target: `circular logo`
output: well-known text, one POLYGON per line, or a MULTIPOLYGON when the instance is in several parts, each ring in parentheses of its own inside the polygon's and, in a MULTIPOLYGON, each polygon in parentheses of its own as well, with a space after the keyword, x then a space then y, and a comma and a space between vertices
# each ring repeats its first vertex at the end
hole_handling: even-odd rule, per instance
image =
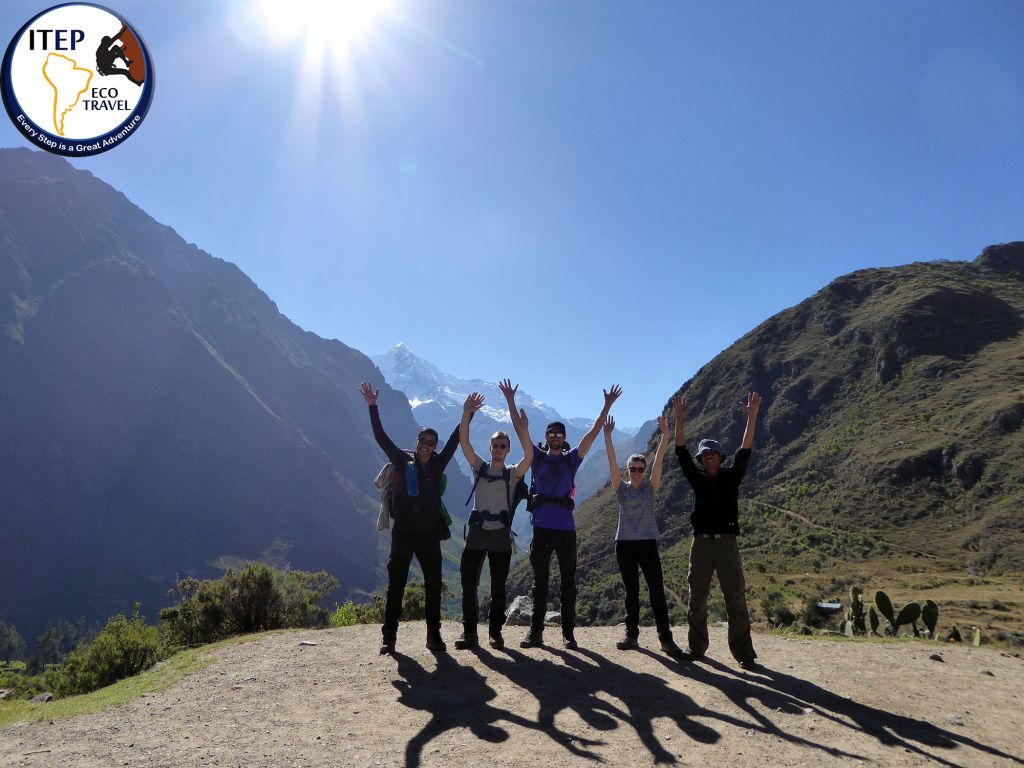
POLYGON ((139 127, 151 103, 154 85, 151 56, 138 33, 123 17, 106 8, 88 3, 70 3, 46 9, 26 23, 11 40, 2 63, 2 98, 9 117, 31 143, 55 154, 77 157, 103 153, 130 137, 139 127))

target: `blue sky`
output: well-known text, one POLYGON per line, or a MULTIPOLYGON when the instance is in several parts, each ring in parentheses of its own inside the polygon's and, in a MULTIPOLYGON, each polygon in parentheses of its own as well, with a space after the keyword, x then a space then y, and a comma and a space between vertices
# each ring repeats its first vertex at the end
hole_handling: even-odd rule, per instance
MULTIPOLYGON (((213 255, 235 262, 299 325, 373 355, 401 340, 451 374, 495 380, 507 375, 568 416, 597 414, 602 388, 618 382, 626 390, 614 411, 624 426, 651 418, 679 385, 744 333, 850 270, 936 259, 972 259, 986 244, 1022 238, 1024 159, 1024 4, 1018 0, 887 2, 604 2, 600 0, 392 0, 350 40, 331 24, 312 24, 287 41, 270 41, 256 2, 110 0, 140 31, 154 58, 157 82, 153 107, 138 133, 110 153, 74 162, 120 189, 143 209, 213 255)), ((29 17, 50 3, 3 0, 0 31, 5 43, 29 17)), ((280 31, 317 1, 289 0, 292 17, 272 24, 280 31)), ((4 118, 0 146, 27 145, 4 118)))

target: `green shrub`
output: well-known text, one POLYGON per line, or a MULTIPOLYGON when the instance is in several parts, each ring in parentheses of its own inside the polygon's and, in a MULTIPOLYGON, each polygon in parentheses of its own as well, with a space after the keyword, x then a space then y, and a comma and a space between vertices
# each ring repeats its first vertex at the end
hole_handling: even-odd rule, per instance
POLYGON ((84 693, 106 686, 147 669, 166 656, 158 629, 145 623, 139 614, 139 604, 136 604, 131 621, 120 615, 112 617, 92 642, 81 645, 72 652, 63 668, 47 672, 47 681, 54 689, 54 693, 61 696, 84 693))
POLYGON ((328 625, 329 612, 317 603, 339 583, 326 572, 281 571, 260 563, 248 563, 240 572, 229 568, 221 579, 211 580, 186 579, 179 582, 176 592, 180 597, 178 604, 161 611, 162 628, 169 643, 178 646, 191 646, 212 642, 231 635, 294 627, 320 627, 328 625))
POLYGON ((370 603, 360 604, 354 604, 350 599, 342 605, 336 604, 335 611, 331 613, 328 624, 332 627, 352 626, 358 624, 375 624, 383 622, 384 608, 385 601, 382 595, 374 595, 370 603))

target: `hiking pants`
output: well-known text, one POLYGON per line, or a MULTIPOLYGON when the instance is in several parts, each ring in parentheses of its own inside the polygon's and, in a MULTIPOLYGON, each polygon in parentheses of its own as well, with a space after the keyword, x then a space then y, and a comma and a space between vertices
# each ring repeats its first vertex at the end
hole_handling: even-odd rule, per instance
POLYGON ((626 540, 616 541, 616 555, 626 594, 625 602, 626 612, 626 634, 634 638, 639 637, 639 614, 640 610, 639 593, 639 572, 642 571, 647 584, 652 611, 655 618, 659 638, 665 641, 672 638, 657 540, 626 540))
POLYGON ((441 622, 440 612, 442 580, 442 561, 440 541, 434 538, 405 534, 394 531, 392 535, 391 550, 387 564, 388 582, 384 621, 382 631, 384 642, 394 642, 401 614, 404 592, 412 559, 415 555, 423 573, 425 596, 425 616, 427 628, 440 630, 441 622))
POLYGON ((533 601, 534 605, 531 626, 533 632, 543 632, 549 586, 551 557, 553 553, 558 559, 560 575, 561 621, 563 635, 573 631, 575 623, 577 589, 575 578, 577 558, 577 540, 576 531, 542 528, 535 527, 530 553, 530 561, 534 576, 533 601))
POLYGON ((463 552, 460 565, 460 571, 463 594, 463 618, 465 637, 477 637, 479 616, 478 589, 485 556, 489 563, 491 585, 490 589, 491 601, 489 616, 489 634, 493 636, 500 633, 505 620, 506 598, 506 584, 512 554, 511 550, 505 551, 478 550, 466 548, 463 552))
POLYGON ((717 573, 725 601, 728 618, 728 640, 731 653, 739 661, 753 661, 756 657, 751 640, 749 615, 745 598, 745 582, 736 537, 732 535, 722 535, 716 538, 695 534, 691 546, 688 576, 689 602, 687 616, 689 649, 696 657, 706 653, 709 643, 707 627, 707 605, 713 574, 717 573))

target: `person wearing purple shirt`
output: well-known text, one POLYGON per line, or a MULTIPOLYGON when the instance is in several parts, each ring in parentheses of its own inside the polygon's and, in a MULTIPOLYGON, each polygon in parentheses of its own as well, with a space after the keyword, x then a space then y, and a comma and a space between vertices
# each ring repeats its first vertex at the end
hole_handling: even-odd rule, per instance
POLYGON ((577 591, 575 577, 577 558, 576 528, 573 514, 574 477, 581 463, 599 433, 612 406, 623 390, 614 384, 609 391, 604 391, 604 406, 597 420, 576 449, 571 449, 565 438, 565 426, 560 421, 549 424, 545 433, 546 442, 538 446, 533 455, 529 505, 534 530, 530 553, 530 562, 534 573, 533 608, 530 631, 519 646, 526 648, 543 645, 543 629, 549 589, 551 555, 557 556, 560 574, 561 621, 564 643, 567 648, 577 648, 574 634, 577 591))

